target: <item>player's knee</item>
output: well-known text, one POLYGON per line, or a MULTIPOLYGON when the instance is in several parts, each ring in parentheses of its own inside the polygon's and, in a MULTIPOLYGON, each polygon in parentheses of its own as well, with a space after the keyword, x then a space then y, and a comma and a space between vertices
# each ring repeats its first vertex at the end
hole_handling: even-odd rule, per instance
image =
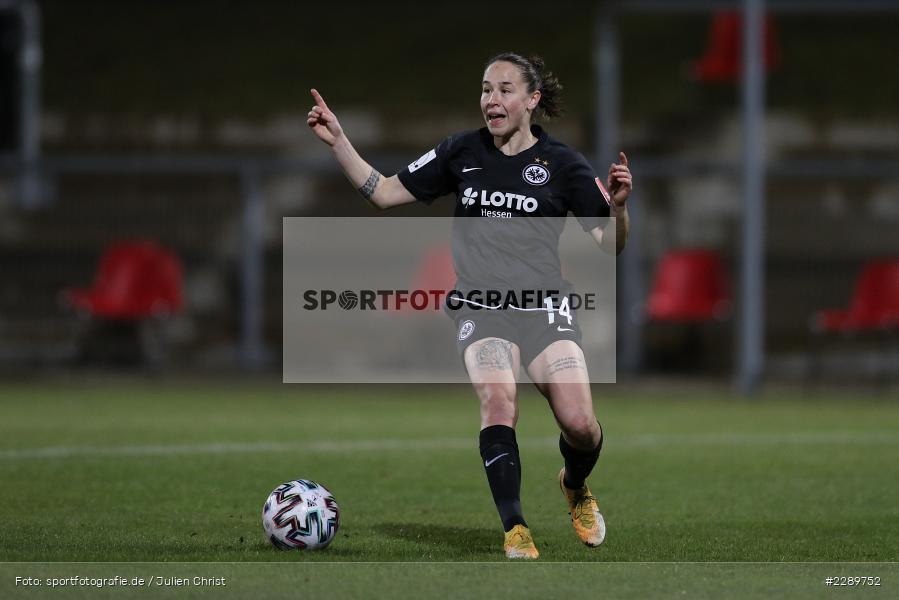
POLYGON ((514 405, 516 392, 515 385, 511 385, 504 383, 485 383, 479 385, 478 394, 483 404, 490 405, 514 405))
POLYGON ((482 384, 477 388, 481 403, 483 421, 488 424, 507 424, 514 423, 516 408, 515 387, 504 384, 482 384))
POLYGON ((572 444, 584 448, 593 448, 599 443, 601 435, 600 427, 595 417, 589 414, 580 414, 567 419, 562 425, 563 431, 572 444))

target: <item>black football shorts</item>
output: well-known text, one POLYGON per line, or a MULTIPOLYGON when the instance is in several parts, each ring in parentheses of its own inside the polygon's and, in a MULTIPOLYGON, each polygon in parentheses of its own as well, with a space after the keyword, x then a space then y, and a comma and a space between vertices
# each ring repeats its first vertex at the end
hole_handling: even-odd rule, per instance
POLYGON ((544 310, 521 311, 513 308, 495 309, 465 307, 457 310, 449 311, 455 322, 457 347, 460 357, 464 357, 465 349, 474 342, 485 338, 496 337, 516 344, 520 350, 522 367, 526 368, 543 350, 555 341, 570 340, 581 346, 581 330, 578 323, 575 310, 565 315, 544 310))

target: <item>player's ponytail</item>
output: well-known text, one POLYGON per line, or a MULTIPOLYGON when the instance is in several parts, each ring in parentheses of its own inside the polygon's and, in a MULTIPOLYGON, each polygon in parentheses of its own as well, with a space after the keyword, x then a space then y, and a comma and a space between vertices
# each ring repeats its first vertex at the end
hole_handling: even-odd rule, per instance
POLYGON ((563 111, 561 101, 561 94, 562 86, 557 77, 550 71, 546 69, 545 64, 542 58, 538 56, 531 56, 529 60, 540 79, 539 88, 541 92, 541 97, 538 108, 544 118, 550 119, 561 116, 563 111))
POLYGON ((495 55, 487 61, 485 68, 498 61, 510 62, 518 67, 524 80, 528 86, 528 92, 532 93, 539 89, 541 93, 541 97, 535 112, 544 118, 549 119, 559 117, 563 112, 561 100, 561 94, 562 86, 557 77, 547 70, 543 58, 536 56, 526 58, 516 53, 510 52, 506 52, 495 55))

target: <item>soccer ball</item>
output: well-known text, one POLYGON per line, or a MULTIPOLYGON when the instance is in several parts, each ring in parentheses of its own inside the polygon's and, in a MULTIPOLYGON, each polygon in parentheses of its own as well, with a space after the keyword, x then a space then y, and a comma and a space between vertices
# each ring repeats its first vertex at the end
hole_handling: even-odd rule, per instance
POLYGON ((263 526, 267 537, 276 548, 287 550, 299 549, 306 550, 317 550, 325 548, 333 541, 339 526, 339 508, 331 492, 321 485, 309 480, 300 479, 287 482, 277 487, 269 496, 264 505, 262 513, 263 526))

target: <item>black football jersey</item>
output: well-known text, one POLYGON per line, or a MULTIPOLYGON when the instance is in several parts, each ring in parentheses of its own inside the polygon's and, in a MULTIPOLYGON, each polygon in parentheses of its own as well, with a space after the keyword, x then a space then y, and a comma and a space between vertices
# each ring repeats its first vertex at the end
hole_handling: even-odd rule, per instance
POLYGON ((535 145, 513 156, 504 155, 495 145, 487 128, 452 135, 397 174, 400 181, 417 200, 427 203, 452 192, 457 198, 453 228, 453 258, 458 278, 457 289, 542 290, 567 290, 571 288, 562 278, 558 250, 559 238, 569 211, 576 217, 586 232, 603 224, 610 213, 609 196, 593 169, 582 155, 551 137, 540 126, 532 125, 532 133, 538 140, 535 145))

